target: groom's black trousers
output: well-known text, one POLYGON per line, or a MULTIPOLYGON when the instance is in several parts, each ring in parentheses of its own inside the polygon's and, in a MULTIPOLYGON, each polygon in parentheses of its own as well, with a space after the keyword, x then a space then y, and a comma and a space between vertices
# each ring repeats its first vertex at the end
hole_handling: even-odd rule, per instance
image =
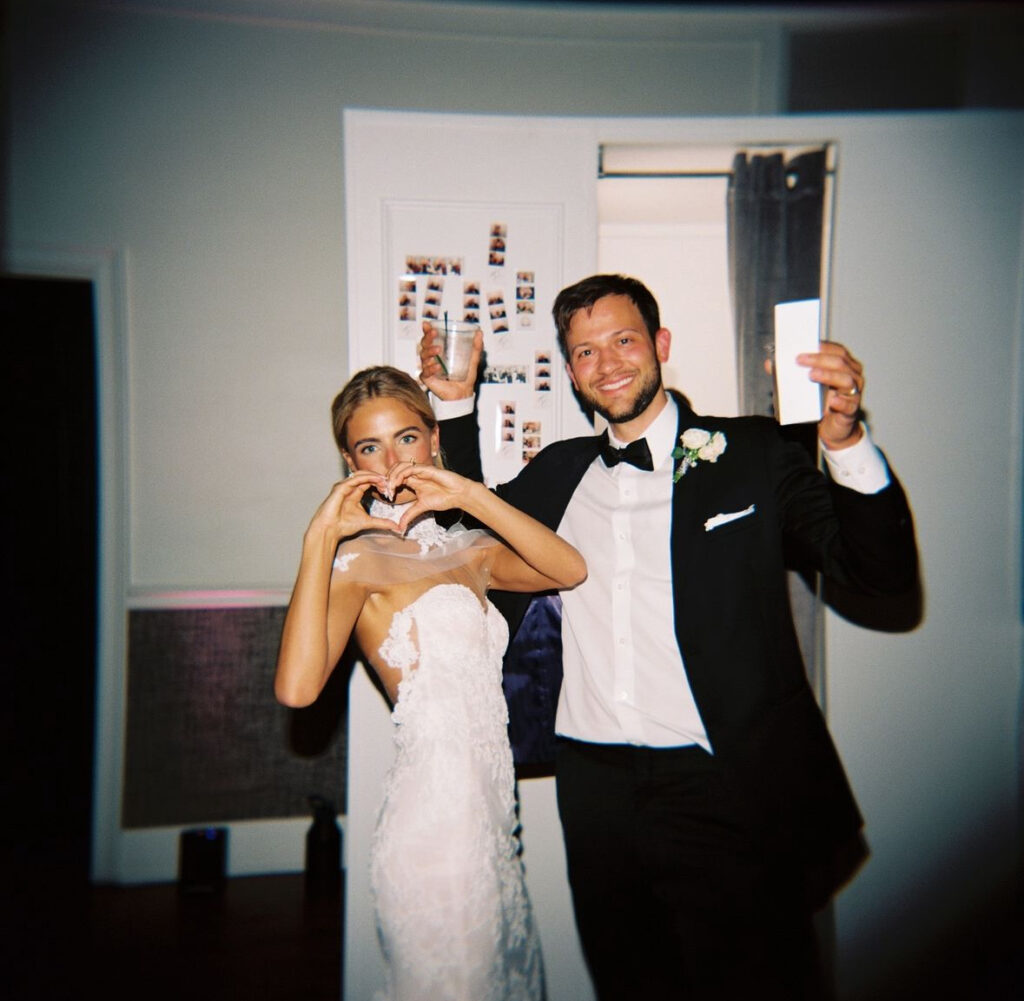
POLYGON ((578 930, 599 1001, 775 999, 789 1001, 828 997, 822 986, 811 914, 792 899, 791 884, 766 852, 746 798, 736 792, 715 758, 697 746, 663 749, 562 741, 557 754, 557 792, 578 930))

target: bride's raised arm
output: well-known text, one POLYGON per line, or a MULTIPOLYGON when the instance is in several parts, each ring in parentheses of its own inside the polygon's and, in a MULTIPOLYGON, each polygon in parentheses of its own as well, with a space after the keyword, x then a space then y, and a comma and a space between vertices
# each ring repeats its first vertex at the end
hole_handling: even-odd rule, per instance
POLYGON ((284 623, 275 676, 274 693, 279 702, 290 707, 304 707, 314 702, 326 684, 346 645, 365 602, 366 587, 331 574, 336 549, 341 540, 366 529, 396 530, 393 521, 369 516, 362 505, 363 494, 371 487, 385 485, 384 476, 369 472, 357 472, 334 486, 315 514, 304 535, 299 569, 284 623))
POLYGON ((467 479, 449 470, 422 464, 400 462, 388 472, 389 483, 393 489, 404 483, 416 492, 416 499, 404 513, 399 525, 403 529, 425 511, 459 508, 492 530, 504 543, 495 559, 491 572, 491 586, 502 590, 529 591, 573 588, 587 578, 586 564, 577 550, 553 531, 503 500, 481 483, 467 479))

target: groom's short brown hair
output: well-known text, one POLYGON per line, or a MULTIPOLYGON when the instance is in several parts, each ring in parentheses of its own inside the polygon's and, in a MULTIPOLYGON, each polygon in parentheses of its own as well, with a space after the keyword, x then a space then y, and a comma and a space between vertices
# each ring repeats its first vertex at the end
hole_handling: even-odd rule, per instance
POLYGON ((559 347, 564 358, 568 361, 567 346, 567 334, 573 316, 582 309, 589 313, 598 300, 610 295, 622 295, 628 297, 637 308, 652 339, 661 325, 659 307, 652 293, 643 283, 634 278, 617 274, 600 274, 591 276, 565 288, 557 295, 553 305, 552 312, 556 327, 559 347))

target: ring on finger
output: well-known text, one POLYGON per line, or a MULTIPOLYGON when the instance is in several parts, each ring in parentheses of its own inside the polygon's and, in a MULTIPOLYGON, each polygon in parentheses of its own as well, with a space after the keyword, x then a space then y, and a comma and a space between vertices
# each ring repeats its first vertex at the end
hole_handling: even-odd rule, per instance
POLYGON ((855 383, 854 386, 848 391, 841 394, 841 395, 852 398, 860 395, 861 391, 859 387, 855 383))

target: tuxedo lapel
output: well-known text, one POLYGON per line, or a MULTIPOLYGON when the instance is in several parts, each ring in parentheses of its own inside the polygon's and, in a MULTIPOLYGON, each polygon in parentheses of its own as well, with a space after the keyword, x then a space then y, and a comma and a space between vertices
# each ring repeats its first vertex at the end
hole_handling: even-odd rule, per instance
POLYGON ((534 517, 553 530, 557 530, 574 492, 588 469, 600 452, 602 438, 596 434, 554 443, 532 460, 514 480, 498 486, 497 491, 502 498, 534 517))
POLYGON ((607 440, 607 436, 595 435, 578 439, 579 447, 560 458, 563 464, 557 481, 550 483, 546 505, 548 509, 546 522, 555 530, 560 522, 576 489, 588 469, 600 453, 603 442, 607 440))
MULTIPOLYGON (((671 538, 672 569, 676 609, 676 632, 681 634, 680 600, 693 556, 694 526, 700 506, 698 502, 702 489, 701 482, 704 478, 691 475, 683 475, 673 484, 671 538)), ((678 419, 675 441, 677 445, 684 430, 694 425, 698 419, 679 394, 672 392, 678 406, 678 419)))

